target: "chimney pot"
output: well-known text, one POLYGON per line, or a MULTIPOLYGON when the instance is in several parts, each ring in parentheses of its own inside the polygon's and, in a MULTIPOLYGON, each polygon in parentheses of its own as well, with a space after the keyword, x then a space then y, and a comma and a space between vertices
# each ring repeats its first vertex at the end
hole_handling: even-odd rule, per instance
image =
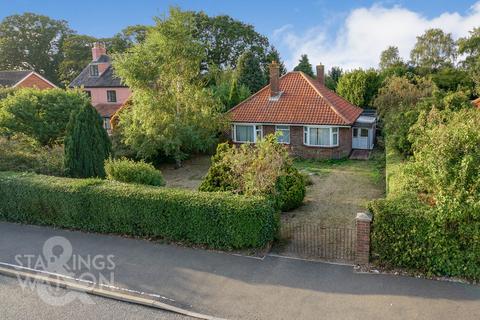
POLYGON ((106 48, 104 43, 102 42, 96 42, 93 44, 92 51, 92 60, 95 61, 102 55, 106 55, 106 48))
POLYGON ((279 95, 280 91, 279 84, 279 66, 277 62, 273 60, 269 67, 270 75, 270 95, 271 97, 275 97, 279 95))
POLYGON ((316 73, 317 79, 320 83, 320 84, 324 85, 325 83, 324 66, 321 64, 320 64, 316 66, 316 73))

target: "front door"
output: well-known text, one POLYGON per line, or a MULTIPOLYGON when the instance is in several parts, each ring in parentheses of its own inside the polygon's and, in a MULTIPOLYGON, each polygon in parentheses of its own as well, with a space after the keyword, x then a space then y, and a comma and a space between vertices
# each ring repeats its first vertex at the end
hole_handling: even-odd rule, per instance
POLYGON ((355 149, 369 149, 369 131, 371 131, 367 128, 353 128, 352 136, 352 148, 355 149))

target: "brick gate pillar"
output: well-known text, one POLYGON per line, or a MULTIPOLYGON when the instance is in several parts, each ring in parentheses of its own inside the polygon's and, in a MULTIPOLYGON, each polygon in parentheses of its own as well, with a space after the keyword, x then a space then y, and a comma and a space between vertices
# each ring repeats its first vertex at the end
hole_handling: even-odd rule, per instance
POLYGON ((370 245, 370 230, 372 218, 370 214, 366 213, 357 213, 356 220, 355 218, 356 224, 356 244, 355 259, 355 263, 361 265, 369 263, 370 245))

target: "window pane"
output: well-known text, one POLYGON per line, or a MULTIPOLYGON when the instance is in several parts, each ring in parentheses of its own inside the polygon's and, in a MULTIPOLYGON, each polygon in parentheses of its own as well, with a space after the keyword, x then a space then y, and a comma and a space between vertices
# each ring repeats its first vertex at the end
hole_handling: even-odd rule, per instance
POLYGON ((368 129, 366 129, 362 128, 360 133, 361 137, 368 137, 368 129))
POLYGON ((310 128, 309 144, 311 145, 324 146, 329 146, 330 144, 330 129, 328 128, 310 128))
POLYGON ((332 136, 332 145, 338 145, 338 133, 334 133, 332 136))
POLYGON ((353 128, 353 136, 356 137, 358 136, 358 129, 357 128, 353 128))
POLYGON ((254 142, 254 138, 253 140, 254 134, 254 127, 253 126, 241 125, 237 125, 235 126, 236 130, 236 141, 241 142, 254 142))
POLYGON ((107 101, 110 102, 114 102, 118 101, 116 99, 116 91, 112 90, 108 90, 107 93, 107 101))
POLYGON ((276 126, 276 132, 279 132, 280 134, 277 139, 278 142, 281 143, 290 143, 290 127, 288 126, 276 126))
POLYGON ((262 126, 255 126, 255 130, 256 138, 257 141, 262 139, 262 126))

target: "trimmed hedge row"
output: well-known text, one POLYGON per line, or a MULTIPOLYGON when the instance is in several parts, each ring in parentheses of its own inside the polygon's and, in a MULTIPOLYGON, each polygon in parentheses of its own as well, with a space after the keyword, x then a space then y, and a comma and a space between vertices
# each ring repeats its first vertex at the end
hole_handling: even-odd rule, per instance
POLYGON ((405 194, 399 197, 375 200, 369 203, 369 208, 373 215, 373 219, 371 239, 373 257, 383 264, 390 267, 399 267, 418 270, 431 275, 438 275, 461 276, 476 280, 480 280, 480 219, 465 221, 442 220, 442 213, 418 201, 414 195, 405 194))
POLYGON ((261 247, 274 239, 279 225, 278 213, 273 208, 270 202, 260 197, 246 197, 222 193, 209 193, 135 185, 96 179, 73 179, 21 173, 0 172, 0 218, 6 221, 53 226, 95 232, 125 234, 144 237, 162 237, 167 239, 205 245, 214 248, 232 248, 261 247))

